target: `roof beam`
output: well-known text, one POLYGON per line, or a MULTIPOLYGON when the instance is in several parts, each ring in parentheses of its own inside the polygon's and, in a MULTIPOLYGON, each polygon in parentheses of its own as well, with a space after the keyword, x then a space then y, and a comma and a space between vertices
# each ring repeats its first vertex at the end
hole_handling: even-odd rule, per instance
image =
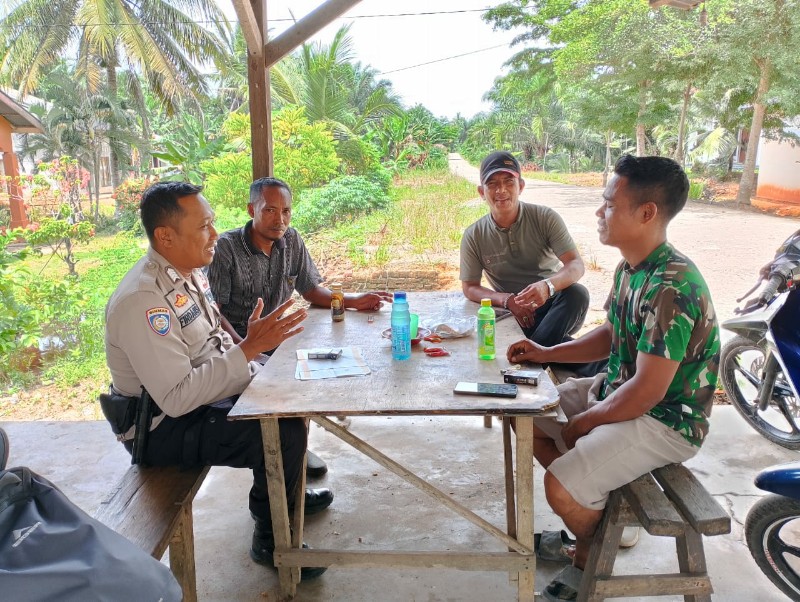
POLYGON ((267 69, 272 66, 338 17, 360 2, 362 0, 327 0, 326 2, 304 17, 276 38, 270 41, 264 46, 265 61, 267 69))
POLYGON ((250 0, 231 0, 237 15, 248 50, 251 55, 257 57, 261 57, 263 53, 264 40, 258 25, 250 0))
POLYGON ((704 0, 649 0, 649 5, 651 9, 657 9, 663 6, 670 6, 685 10, 689 10, 701 4, 704 0))

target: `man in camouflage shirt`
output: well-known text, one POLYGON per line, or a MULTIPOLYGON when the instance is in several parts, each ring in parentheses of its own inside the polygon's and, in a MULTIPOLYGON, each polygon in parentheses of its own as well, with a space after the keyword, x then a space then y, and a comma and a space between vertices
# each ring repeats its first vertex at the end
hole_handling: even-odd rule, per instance
POLYGON ((545 598, 552 600, 575 600, 592 539, 610 492, 652 470, 669 463, 686 461, 697 453, 708 431, 708 418, 717 381, 720 343, 718 325, 707 285, 696 266, 667 242, 667 226, 687 201, 689 182, 681 167, 669 158, 623 156, 616 164, 615 171, 604 192, 602 204, 596 212, 600 242, 620 249, 623 259, 615 270, 613 287, 606 304, 607 322, 576 340, 545 348, 527 339, 511 344, 506 355, 511 362, 585 362, 608 358, 608 373, 591 378, 570 379, 559 387, 562 408, 569 419, 566 425, 543 420, 534 427, 534 455, 546 469, 544 481, 548 501, 576 537, 573 565, 565 568, 544 591, 545 598))

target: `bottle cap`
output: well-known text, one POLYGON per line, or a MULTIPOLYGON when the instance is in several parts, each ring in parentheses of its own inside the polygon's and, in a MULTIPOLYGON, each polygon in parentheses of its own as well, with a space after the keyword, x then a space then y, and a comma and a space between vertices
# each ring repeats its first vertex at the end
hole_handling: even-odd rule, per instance
POLYGON ((334 290, 340 289, 342 288, 342 284, 339 282, 332 282, 330 286, 331 289, 334 290))
POLYGON ((491 307, 491 299, 487 298, 483 298, 482 300, 481 298, 481 306, 484 307, 491 307))
POLYGON ((395 301, 400 300, 406 300, 406 292, 398 291, 394 293, 394 297, 393 297, 395 301))

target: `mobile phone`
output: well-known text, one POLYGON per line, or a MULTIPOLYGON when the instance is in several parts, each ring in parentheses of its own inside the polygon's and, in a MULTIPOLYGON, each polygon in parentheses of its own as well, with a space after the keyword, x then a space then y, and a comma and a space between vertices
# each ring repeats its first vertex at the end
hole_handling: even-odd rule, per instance
POLYGON ((495 321, 498 322, 512 315, 513 315, 511 311, 506 309, 500 308, 495 308, 495 321))
POLYGON ((486 383, 464 382, 462 381, 457 383, 453 391, 456 394, 475 395, 510 398, 516 398, 518 391, 518 387, 514 384, 486 383))
POLYGON ((532 385, 538 385, 539 371, 525 370, 500 370, 503 375, 504 383, 508 383, 532 385))
POLYGON ((308 359, 322 359, 335 360, 340 358, 342 354, 341 348, 318 352, 308 352, 308 359))

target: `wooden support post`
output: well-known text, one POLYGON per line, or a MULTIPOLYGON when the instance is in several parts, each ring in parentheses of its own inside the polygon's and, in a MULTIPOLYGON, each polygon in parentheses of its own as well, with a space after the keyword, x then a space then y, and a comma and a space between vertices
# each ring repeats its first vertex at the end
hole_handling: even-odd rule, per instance
MULTIPOLYGON (((270 84, 269 72, 264 57, 264 52, 257 55, 248 50, 248 72, 252 151, 253 180, 263 177, 272 176, 274 168, 273 163, 271 113, 270 84)), ((250 0, 252 7, 252 12, 261 35, 261 39, 267 41, 267 0, 250 0)))
POLYGON ((4 175, 8 177, 7 184, 7 188, 9 196, 9 204, 11 213, 10 228, 23 228, 27 226, 29 222, 25 210, 21 187, 17 183, 19 172, 18 164, 13 149, 11 136, 10 132, 0 131, 0 152, 2 152, 3 168, 4 175))

